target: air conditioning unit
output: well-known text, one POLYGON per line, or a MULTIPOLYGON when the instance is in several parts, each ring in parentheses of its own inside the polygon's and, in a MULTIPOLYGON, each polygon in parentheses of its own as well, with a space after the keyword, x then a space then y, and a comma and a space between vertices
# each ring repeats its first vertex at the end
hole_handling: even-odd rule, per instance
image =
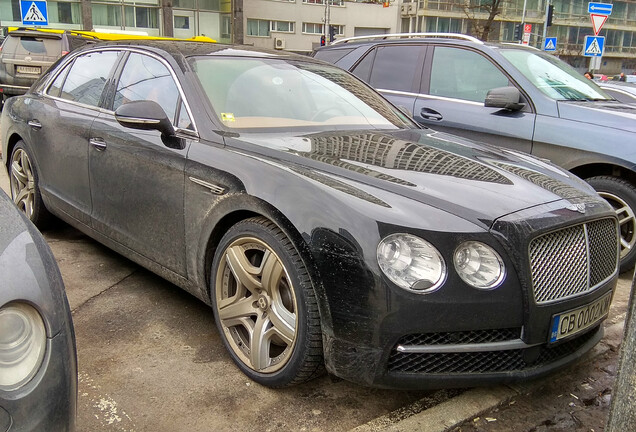
POLYGON ((404 15, 410 15, 415 13, 415 4, 411 2, 412 3, 403 3, 401 6, 401 14, 404 15))
POLYGON ((285 48, 285 39, 281 38, 274 38, 274 48, 277 49, 281 50, 285 48))

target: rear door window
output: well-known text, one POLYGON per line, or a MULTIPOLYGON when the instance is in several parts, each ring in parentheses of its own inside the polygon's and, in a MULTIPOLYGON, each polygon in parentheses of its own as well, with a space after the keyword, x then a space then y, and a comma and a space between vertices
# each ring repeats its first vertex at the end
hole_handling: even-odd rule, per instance
POLYGON ((369 80, 370 85, 375 88, 381 90, 392 90, 397 91, 412 92, 420 87, 421 73, 425 50, 424 46, 418 45, 393 45, 391 46, 381 46, 377 48, 369 80))
POLYGON ((430 77, 430 95, 446 97, 477 102, 484 102, 487 92, 494 88, 509 86, 509 80, 495 65, 482 55, 476 52, 459 48, 437 46, 434 52, 430 77))
MULTIPOLYGON (((116 63, 119 53, 115 51, 106 51, 102 52, 93 52, 77 57, 70 68, 71 68, 63 83, 61 92, 59 96, 64 99, 93 106, 98 106, 105 86, 111 70, 116 63)), ((54 81, 53 85, 59 85, 58 80, 60 76, 54 81)), ((56 88, 52 87, 49 91, 50 94, 56 88)), ((63 71, 60 75, 64 75, 63 71)))

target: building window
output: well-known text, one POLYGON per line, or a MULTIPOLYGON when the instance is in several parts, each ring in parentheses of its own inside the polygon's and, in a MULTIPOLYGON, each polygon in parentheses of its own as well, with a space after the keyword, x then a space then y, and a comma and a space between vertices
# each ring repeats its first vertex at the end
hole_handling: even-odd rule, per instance
POLYGON ((127 6, 125 8, 125 20, 126 18, 125 26, 129 27, 148 28, 159 28, 158 17, 158 8, 137 7, 127 6))
POLYGON ((253 36, 266 37, 270 36, 270 20, 263 20, 247 19, 247 36, 253 36))
POLYGON ((229 14, 225 14, 221 16, 221 38, 224 38, 229 39, 231 36, 231 17, 229 14))
POLYGON ((173 0, 172 4, 174 8, 195 9, 196 9, 196 0, 173 0))
POLYGON ((315 34, 324 34, 324 29, 323 24, 319 23, 302 23, 302 33, 315 34))
POLYGON ((294 31, 294 22, 282 21, 271 21, 271 28, 270 28, 272 32, 280 32, 293 33, 294 31))
POLYGON ((119 27, 122 25, 121 14, 121 5, 112 5, 98 4, 92 3, 92 17, 94 26, 115 26, 119 27))
POLYGON ((220 0, 199 0, 198 5, 200 10, 207 10, 220 11, 220 0))
POLYGON ((186 16, 182 16, 174 15, 174 28, 177 29, 189 29, 190 27, 189 18, 191 17, 186 16))
MULTIPOLYGON (((303 3, 308 4, 323 5, 325 4, 325 0, 303 0, 303 3)), ((344 6, 344 0, 330 0, 330 4, 334 6, 344 6)))

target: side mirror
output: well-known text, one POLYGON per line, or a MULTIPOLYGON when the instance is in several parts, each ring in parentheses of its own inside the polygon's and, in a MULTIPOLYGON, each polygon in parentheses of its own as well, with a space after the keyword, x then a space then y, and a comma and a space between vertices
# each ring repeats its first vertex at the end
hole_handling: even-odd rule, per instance
POLYGON ((515 111, 521 110, 526 105, 520 102, 521 94, 516 87, 508 86, 504 87, 496 88, 489 90, 486 96, 484 104, 487 107, 500 108, 515 111))
POLYGON ((174 135, 175 131, 165 112, 160 105, 153 101, 145 100, 128 102, 120 106, 115 112, 115 119, 123 126, 136 129, 147 130, 157 130, 161 132, 163 136, 170 137, 174 135))

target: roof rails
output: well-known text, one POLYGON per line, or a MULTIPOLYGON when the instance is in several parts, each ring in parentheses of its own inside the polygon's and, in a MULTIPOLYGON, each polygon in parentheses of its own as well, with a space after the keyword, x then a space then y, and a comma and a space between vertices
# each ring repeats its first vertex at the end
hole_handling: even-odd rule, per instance
POLYGON ((338 39, 331 43, 331 45, 346 43, 353 41, 372 40, 385 40, 390 39, 413 38, 431 37, 461 39, 482 44, 484 42, 472 36, 455 33, 395 33, 393 34, 383 34, 364 36, 360 36, 338 39))

